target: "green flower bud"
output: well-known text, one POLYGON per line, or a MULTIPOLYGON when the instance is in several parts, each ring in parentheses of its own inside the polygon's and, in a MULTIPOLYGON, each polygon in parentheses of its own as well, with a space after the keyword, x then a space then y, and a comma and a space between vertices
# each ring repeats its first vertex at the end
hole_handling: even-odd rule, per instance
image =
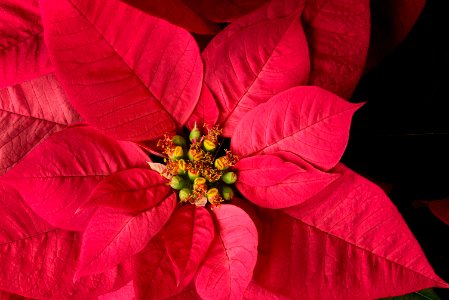
POLYGON ((189 139, 191 142, 195 142, 200 140, 201 136, 201 133, 199 129, 197 128, 196 123, 195 123, 194 127, 190 133, 189 135, 189 139))
POLYGON ((202 177, 199 177, 194 180, 193 188, 196 190, 201 189, 205 189, 203 190, 207 189, 206 180, 206 179, 202 177))
POLYGON ((197 178, 199 177, 200 173, 199 171, 195 170, 189 170, 188 172, 188 176, 191 181, 193 181, 197 178))
POLYGON ((237 174, 231 171, 223 174, 221 178, 223 182, 227 183, 228 184, 234 184, 237 180, 237 174))
POLYGON ((203 154, 202 150, 198 151, 190 149, 188 152, 188 159, 191 161, 198 161, 202 159, 203 158, 203 154))
POLYGON ((186 145, 186 141, 184 137, 178 135, 174 135, 176 136, 173 136, 172 141, 175 145, 185 147, 186 145))
POLYGON ((228 158, 225 156, 224 156, 217 158, 214 162, 214 164, 215 168, 222 171, 227 169, 229 167, 228 164, 228 158))
POLYGON ((232 188, 228 186, 223 186, 222 189, 222 195, 224 200, 232 200, 233 196, 234 198, 234 193, 232 188))
POLYGON ((191 189, 187 188, 182 188, 179 192, 179 197, 181 202, 183 202, 187 201, 187 198, 191 195, 192 191, 191 189))
POLYGON ((185 185, 186 183, 183 177, 176 175, 178 176, 173 176, 170 182, 170 186, 174 189, 178 190, 182 189, 185 185))
POLYGON ((215 151, 216 147, 217 147, 216 143, 213 142, 207 139, 206 138, 203 142, 203 149, 209 152, 211 152, 215 151))
POLYGON ((170 159, 175 160, 181 159, 183 157, 184 153, 184 152, 181 146, 176 146, 174 150, 172 152, 170 156, 170 159))

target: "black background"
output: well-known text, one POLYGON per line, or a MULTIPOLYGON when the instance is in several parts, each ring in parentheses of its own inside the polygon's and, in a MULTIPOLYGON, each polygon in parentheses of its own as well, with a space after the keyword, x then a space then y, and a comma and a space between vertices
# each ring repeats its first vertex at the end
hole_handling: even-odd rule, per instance
MULTIPOLYGON (((444 6, 447 0, 428 0, 422 13, 408 37, 375 68, 365 74, 359 84, 351 101, 355 102, 368 101, 354 116, 349 144, 343 159, 344 163, 359 173, 377 182, 392 184, 392 189, 389 195, 402 214, 421 245, 437 274, 449 282, 449 226, 440 221, 425 207, 417 207, 417 200, 431 200, 449 197, 449 110, 445 108, 449 103, 449 9, 444 6)), ((449 290, 435 289, 442 299, 449 299, 449 290)))

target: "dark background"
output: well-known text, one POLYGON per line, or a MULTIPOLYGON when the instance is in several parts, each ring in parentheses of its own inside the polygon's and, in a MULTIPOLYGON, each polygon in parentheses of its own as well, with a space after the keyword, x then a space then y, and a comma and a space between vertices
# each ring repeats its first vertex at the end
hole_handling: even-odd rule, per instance
MULTIPOLYGON (((449 283, 449 226, 440 221, 425 207, 417 207, 417 200, 431 200, 449 197, 449 110, 445 108, 449 103, 449 9, 443 5, 448 4, 448 0, 428 0, 421 16, 404 42, 394 50, 375 68, 365 74, 351 99, 356 102, 367 101, 366 105, 357 112, 353 119, 349 144, 343 159, 344 163, 361 174, 377 182, 392 184, 392 189, 389 195, 400 211, 421 245, 437 274, 449 283)), ((442 299, 449 299, 449 290, 435 289, 442 299)))

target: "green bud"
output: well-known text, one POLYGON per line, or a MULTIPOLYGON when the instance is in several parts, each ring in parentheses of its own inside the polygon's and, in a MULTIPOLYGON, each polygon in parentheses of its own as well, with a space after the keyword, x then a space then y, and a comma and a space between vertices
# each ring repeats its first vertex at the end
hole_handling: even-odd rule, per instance
POLYGON ((199 129, 197 128, 196 123, 195 123, 194 127, 190 133, 189 135, 189 139, 191 142, 195 142, 199 140, 200 140, 201 136, 201 133, 199 129))
POLYGON ((170 186, 174 189, 179 190, 183 188, 186 182, 185 181, 183 177, 176 175, 178 176, 173 176, 170 182, 170 186))
POLYGON ((197 178, 199 177, 200 173, 197 171, 189 170, 188 172, 188 176, 191 181, 193 181, 197 178))
POLYGON ((228 184, 234 184, 237 180, 237 174, 231 171, 223 174, 221 178, 223 182, 227 183, 228 184))
POLYGON ((224 200, 232 200, 233 196, 234 198, 234 193, 232 188, 228 186, 223 186, 222 189, 222 195, 224 200))
POLYGON ((182 188, 179 192, 179 197, 181 202, 185 202, 190 195, 191 195, 192 191, 191 189, 187 188, 182 188))
POLYGON ((195 190, 203 188, 203 189, 207 189, 206 180, 206 179, 202 177, 199 177, 194 180, 193 188, 195 189, 195 190))
POLYGON ((188 159, 191 161, 199 161, 203 158, 204 154, 202 150, 198 151, 190 149, 188 152, 188 159))
POLYGON ((214 164, 215 168, 221 171, 226 170, 228 167, 228 160, 226 156, 224 156, 217 158, 214 162, 214 164))
POLYGON ((186 145, 186 141, 184 137, 178 135, 174 135, 176 136, 173 136, 172 141, 175 145, 185 147, 186 145))
POLYGON ((206 151, 211 152, 215 151, 216 147, 217 147, 216 143, 213 142, 207 139, 206 138, 203 142, 203 149, 206 151))
POLYGON ((186 173, 186 164, 184 160, 185 159, 179 159, 178 162, 178 175, 185 175, 186 173))

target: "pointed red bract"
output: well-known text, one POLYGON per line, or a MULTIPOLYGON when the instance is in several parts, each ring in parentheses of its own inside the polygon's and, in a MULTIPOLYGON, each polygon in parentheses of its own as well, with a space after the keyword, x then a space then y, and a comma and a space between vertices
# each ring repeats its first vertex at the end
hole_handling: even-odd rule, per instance
POLYGON ((426 3, 426 0, 393 0, 387 1, 377 0, 373 0, 371 6, 372 22, 371 35, 366 68, 369 70, 374 67, 392 50, 403 41, 410 31, 417 20, 426 3))
POLYGON ((340 165, 335 171, 343 175, 315 198, 298 206, 284 210, 293 217, 290 217, 281 212, 265 211, 259 215, 262 219, 263 228, 260 233, 259 255, 254 280, 266 289, 296 299, 372 299, 404 294, 432 286, 449 287, 433 271, 422 251, 397 210, 382 190, 370 182, 340 165), (394 282, 394 284, 385 284, 385 282, 394 282))
POLYGON ((166 179, 162 177, 157 173, 148 169, 135 168, 119 172, 111 175, 99 183, 92 192, 83 208, 100 206, 114 208, 123 212, 135 212, 147 209, 158 203, 163 199, 167 197, 171 190, 166 179))
POLYGON ((0 90, 0 128, 3 128, 0 132, 0 175, 3 174, 18 162, 33 148, 39 143, 53 133, 61 130, 80 119, 78 115, 67 100, 64 93, 54 75, 50 74, 0 90))
POLYGON ((59 1, 41 0, 45 32, 45 38, 58 75, 71 100, 84 119, 115 138, 137 141, 157 138, 185 123, 195 107, 200 93, 203 69, 198 47, 193 38, 188 32, 163 20, 146 14, 119 1, 63 0, 59 1))
MULTIPOLYGON (((171 192, 164 200, 145 211, 132 213, 125 213, 115 209, 101 207, 97 209, 88 224, 83 234, 79 264, 75 277, 83 276, 102 272, 120 263, 126 259, 141 251, 147 244, 163 227, 170 217, 176 206, 176 195, 171 192)), ((134 200, 130 197, 130 201, 134 200)))
POLYGON ((174 215, 164 230, 162 235, 165 242, 165 247, 169 257, 172 262, 175 275, 179 286, 185 287, 191 280, 195 274, 198 267, 203 260, 214 237, 215 228, 211 217, 208 211, 202 207, 196 207, 192 205, 187 205, 178 210, 174 215))
POLYGON ((444 199, 440 200, 426 201, 427 206, 428 206, 432 213, 442 221, 448 225, 449 225, 449 199, 444 199))
POLYGON ((220 117, 218 122, 224 126, 224 136, 231 136, 239 120, 249 111, 261 103, 266 102, 271 96, 291 87, 307 83, 309 69, 309 59, 306 39, 299 18, 304 1, 288 0, 272 1, 272 2, 241 18, 232 23, 227 27, 212 40, 202 54, 205 64, 205 82, 218 102, 220 117))
POLYGON ((2 0, 0 4, 0 30, 1 34, 0 39, 0 76, 0 89, 10 85, 14 85, 40 76, 52 72, 53 68, 50 62, 49 56, 43 40, 43 30, 41 22, 38 0, 20 1, 22 0, 2 0))
POLYGON ((181 0, 185 3, 200 15, 208 19, 218 23, 225 22, 229 22, 252 11, 269 1, 265 0, 181 0))
POLYGON ((238 172, 238 179, 236 186, 240 193, 249 200, 258 206, 275 209, 297 205, 309 199, 321 191, 340 175, 325 173, 316 169, 310 165, 304 162, 300 164, 290 162, 282 159, 274 155, 256 155, 256 156, 245 158, 241 160, 236 164, 235 168, 238 172))
POLYGON ((257 231, 249 216, 241 209, 233 205, 225 204, 213 210, 216 217, 217 231, 208 253, 195 278, 195 284, 198 294, 204 299, 230 300, 241 299, 252 277, 253 270, 257 259, 257 246, 258 242, 257 231))
POLYGON ((133 6, 152 15, 165 19, 174 24, 182 27, 192 32, 200 34, 214 34, 219 31, 219 27, 211 22, 200 17, 181 0, 148 1, 134 0, 121 0, 124 2, 128 3, 133 6))
POLYGON ((125 300, 123 299, 130 300, 134 300, 136 299, 134 290, 134 286, 133 281, 130 281, 130 282, 121 288, 115 291, 105 294, 102 295, 98 297, 98 300, 125 300))
POLYGON ((207 85, 203 84, 203 85, 199 100, 194 110, 187 123, 187 127, 192 130, 195 124, 195 123, 200 126, 204 124, 216 124, 219 114, 218 108, 215 100, 207 85))
POLYGON ((73 276, 76 265, 76 260, 79 254, 79 239, 75 233, 53 227, 37 216, 24 202, 18 192, 0 182, 0 210, 1 214, 0 223, 0 260, 2 267, 0 271, 0 289, 32 298, 47 299, 84 299, 108 292, 118 288, 126 283, 129 279, 131 269, 128 263, 98 275, 84 278, 74 283, 73 276))
POLYGON ((254 281, 251 281, 246 290, 244 295, 244 299, 247 300, 257 300, 261 299, 274 300, 291 300, 291 298, 284 296, 281 294, 270 291, 266 289, 254 281))
POLYGON ((56 133, 37 146, 19 163, 1 178, 13 184, 21 193, 25 201, 34 211, 48 222, 61 228, 72 230, 82 230, 86 224, 92 211, 88 210, 75 215, 76 210, 84 203, 95 186, 105 178, 113 173, 129 168, 141 166, 145 168, 146 155, 135 145, 129 142, 120 142, 107 138, 91 128, 84 126, 76 126, 56 133))
POLYGON ((350 98, 363 72, 369 45, 370 31, 370 0, 349 0, 345 1, 333 0, 307 0, 302 17, 310 51, 311 61, 311 70, 309 84, 320 86, 344 98, 350 98))
POLYGON ((249 112, 239 123, 231 140, 231 150, 240 157, 266 153, 270 154, 279 151, 293 152, 308 162, 326 171, 336 165, 340 159, 346 147, 348 141, 351 118, 355 110, 360 107, 360 104, 352 104, 320 88, 314 87, 297 87, 278 94, 267 102, 249 112))

